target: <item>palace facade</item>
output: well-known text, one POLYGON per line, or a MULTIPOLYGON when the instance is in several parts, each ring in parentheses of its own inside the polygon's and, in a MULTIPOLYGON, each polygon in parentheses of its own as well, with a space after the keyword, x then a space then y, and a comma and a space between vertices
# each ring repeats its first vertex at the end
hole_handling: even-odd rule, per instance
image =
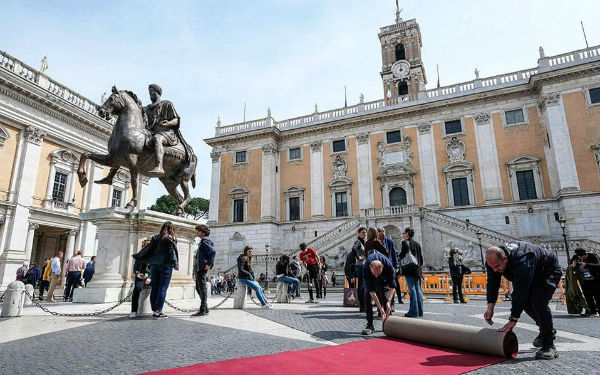
POLYGON ((412 225, 424 246, 426 262, 431 269, 441 269, 446 263, 444 257, 450 247, 458 247, 473 264, 481 264, 481 248, 516 238, 534 241, 556 251, 564 262, 566 258, 562 224, 570 246, 583 246, 594 252, 600 249, 600 46, 547 57, 541 47, 539 59, 526 69, 490 77, 479 77, 478 71, 474 80, 426 90, 427 77, 421 56, 422 41, 419 25, 415 19, 403 21, 397 14, 396 23, 380 29, 383 99, 336 109, 278 121, 268 112, 265 118, 229 125, 218 122, 214 137, 204 141, 212 147, 212 175, 209 220, 221 270, 232 266, 244 245, 252 245, 258 252, 287 253, 297 249, 299 242, 306 242, 329 257, 334 266, 341 264, 353 241, 359 225, 382 226, 394 238, 399 239, 404 227, 412 225))
MULTIPOLYGON (((80 220, 79 214, 91 209, 105 207, 124 207, 132 194, 128 172, 121 170, 115 178, 113 185, 100 185, 92 183, 108 174, 108 168, 89 161, 87 167, 90 182, 83 189, 79 184, 76 173, 80 155, 84 152, 106 153, 107 142, 113 125, 98 116, 95 103, 33 68, 4 52, 0 51, 0 289, 4 290, 9 283, 15 280, 17 267, 35 260, 39 265, 45 257, 52 256, 60 250, 65 252, 65 259, 69 258, 74 251, 81 250, 87 259, 97 253, 97 238, 95 225, 80 220)), ((139 188, 140 206, 145 206, 148 178, 141 178, 139 188)))

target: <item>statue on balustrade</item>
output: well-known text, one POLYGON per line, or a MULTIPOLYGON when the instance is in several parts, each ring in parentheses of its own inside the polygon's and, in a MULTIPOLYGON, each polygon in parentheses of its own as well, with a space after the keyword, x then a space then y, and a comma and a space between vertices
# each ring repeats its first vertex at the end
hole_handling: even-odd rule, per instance
POLYGON ((116 121, 108 142, 108 154, 85 153, 81 156, 78 171, 79 180, 82 187, 88 183, 85 166, 88 159, 111 168, 107 176, 95 182, 101 184, 112 184, 115 175, 122 166, 130 171, 133 194, 126 207, 137 207, 137 186, 139 174, 151 177, 157 177, 162 182, 169 194, 179 201, 177 214, 183 216, 185 207, 191 199, 188 183, 191 179, 192 187, 195 187, 195 173, 197 158, 192 149, 182 136, 180 129, 180 119, 172 103, 166 100, 161 100, 162 88, 152 83, 149 87, 151 103, 145 107, 133 92, 125 90, 119 90, 113 85, 111 96, 98 108, 98 114, 108 120, 116 115, 116 121), (177 190, 178 185, 182 189, 183 197, 177 190))
POLYGON ((470 267, 473 266, 480 266, 481 264, 480 260, 475 252, 473 243, 468 240, 465 243, 466 250, 463 250, 456 246, 454 240, 449 240, 446 247, 444 248, 443 257, 443 261, 446 262, 452 249, 456 250, 463 264, 470 267))

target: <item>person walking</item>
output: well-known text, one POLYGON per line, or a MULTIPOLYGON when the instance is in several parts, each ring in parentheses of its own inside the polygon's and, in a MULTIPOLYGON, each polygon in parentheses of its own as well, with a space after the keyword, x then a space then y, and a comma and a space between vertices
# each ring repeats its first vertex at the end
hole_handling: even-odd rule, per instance
POLYGON ((585 299, 588 307, 584 315, 597 315, 600 311, 600 263, 597 255, 589 252, 582 248, 577 248, 574 255, 571 260, 571 264, 574 270, 579 274, 581 287, 585 299))
POLYGON ((301 251, 300 254, 300 259, 303 263, 307 270, 308 276, 308 282, 309 300, 306 301, 306 303, 318 303, 318 300, 313 299, 313 292, 312 288, 314 284, 316 291, 316 298, 319 299, 322 297, 320 287, 319 262, 319 257, 317 253, 314 249, 307 247, 306 243, 301 243, 299 246, 301 251))
POLYGON ((52 258, 45 258, 44 263, 42 267, 41 274, 42 275, 39 284, 39 295, 38 297, 40 301, 42 301, 44 292, 49 290, 50 282, 49 277, 50 279, 51 267, 50 265, 52 258))
POLYGON ((462 291, 462 286, 464 275, 464 268, 462 264, 462 261, 459 257, 457 248, 451 248, 449 255, 448 262, 450 274, 452 281, 452 286, 453 300, 455 304, 459 303, 467 303, 464 299, 462 291))
POLYGON ((299 288, 300 281, 292 275, 289 265, 290 265, 290 260, 288 255, 282 255, 276 265, 276 274, 277 280, 288 284, 288 296, 293 300, 296 296, 297 289, 299 288))
POLYGON ((95 272, 95 270, 96 256, 92 256, 90 260, 87 264, 83 275, 85 285, 87 288, 87 285, 91 280, 95 272))
POLYGON ((207 302, 208 294, 206 283, 207 283, 207 273, 213 266, 216 253, 214 249, 214 244, 208 237, 210 234, 210 228, 206 225, 203 224, 196 226, 196 235, 200 240, 196 254, 195 271, 195 283, 196 289, 201 301, 199 309, 190 316, 203 316, 208 314, 209 310, 207 302))
MULTIPOLYGON (((137 317, 139 308, 139 299, 141 292, 144 287, 149 286, 151 282, 150 273, 150 266, 140 259, 135 259, 133 268, 134 274, 134 290, 131 299, 131 312, 129 316, 130 319, 134 319, 137 317)), ((149 245, 151 241, 147 239, 142 242, 142 249, 149 245)))
POLYGON ((372 302, 374 301, 378 309, 379 314, 384 322, 391 314, 391 300, 394 294, 396 282, 394 269, 388 257, 378 252, 374 252, 366 258, 364 265, 365 297, 365 301, 367 325, 362 331, 362 335, 368 335, 374 332, 372 302))
POLYGON ((321 277, 320 282, 321 290, 322 288, 321 294, 324 300, 326 298, 327 288, 329 281, 327 276, 328 266, 327 264, 324 256, 320 256, 320 271, 321 277))
POLYGON ((254 272, 252 268, 252 260, 253 248, 249 246, 246 246, 243 251, 237 259, 238 271, 238 281, 243 284, 253 289, 263 308, 268 309, 272 308, 268 302, 260 285, 255 281, 255 276, 254 272))
POLYGON ((424 313, 423 310, 423 298, 421 284, 423 261, 422 251, 420 244, 413 239, 415 230, 411 227, 407 227, 403 233, 404 240, 402 243, 400 258, 402 273, 405 277, 408 288, 410 299, 410 306, 409 311, 404 315, 407 317, 422 317, 424 313))
POLYGON ((179 259, 177 247, 177 238, 175 226, 172 222, 166 221, 162 226, 160 232, 152 237, 149 245, 144 248, 138 253, 133 255, 134 259, 138 259, 150 265, 150 277, 152 281, 152 286, 150 300, 154 318, 167 318, 167 315, 162 312, 173 270, 179 270, 179 259))
POLYGON ((47 296, 45 301, 51 302, 55 302, 53 295, 55 289, 60 282, 62 274, 61 271, 61 260, 63 257, 63 252, 60 250, 52 260, 50 264, 51 269, 50 278, 50 284, 47 296))
POLYGON ((63 295, 65 301, 71 301, 73 296, 74 289, 79 287, 79 283, 82 278, 82 274, 86 266, 86 263, 83 258, 81 251, 77 251, 76 255, 70 258, 65 268, 66 268, 67 276, 65 288, 63 295))
MULTIPOLYGON (((392 238, 386 236, 385 228, 378 228, 378 239, 388 251, 388 257, 395 271, 396 285, 395 290, 398 297, 398 303, 403 304, 402 296, 402 292, 398 280, 401 276, 398 260, 398 253, 396 248, 395 243, 392 238)), ((392 311, 394 311, 395 299, 396 298, 392 297, 392 311)))
POLYGON ((359 312, 365 312, 364 294, 365 294, 364 288, 363 275, 363 265, 366 259, 365 244, 365 240, 367 233, 366 227, 360 227, 357 231, 357 238, 354 243, 352 248, 351 253, 355 259, 355 271, 353 277, 358 279, 357 292, 358 297, 359 301, 359 312))
POLYGON ((539 335, 533 340, 533 347, 541 347, 535 354, 535 359, 553 359, 558 357, 558 353, 553 343, 555 338, 552 315, 549 304, 562 276, 562 271, 555 253, 528 242, 520 241, 503 245, 490 247, 486 252, 487 286, 487 308, 484 314, 485 321, 491 325, 501 280, 503 276, 512 283, 513 289, 509 322, 497 330, 502 332, 511 331, 515 326, 524 310, 531 317, 539 328, 539 335))

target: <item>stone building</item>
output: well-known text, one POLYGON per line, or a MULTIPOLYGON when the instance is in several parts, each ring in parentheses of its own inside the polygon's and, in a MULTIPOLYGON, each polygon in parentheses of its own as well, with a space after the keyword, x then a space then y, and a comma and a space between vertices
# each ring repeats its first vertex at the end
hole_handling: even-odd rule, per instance
MULTIPOLYGON (((60 250, 64 251, 66 260, 74 251, 82 250, 87 258, 97 253, 97 238, 95 226, 81 220, 79 215, 91 209, 105 207, 124 207, 131 195, 130 178, 126 171, 119 171, 112 186, 89 183, 84 188, 80 187, 76 174, 80 154, 87 151, 105 153, 112 124, 98 116, 95 103, 8 54, 0 50, 0 289, 4 289, 14 279, 17 268, 25 262, 35 261, 39 264, 45 258, 53 255, 60 250)), ((91 181, 100 179, 108 173, 108 169, 89 160, 88 169, 91 181)), ((144 177, 138 186, 142 207, 145 203, 148 180, 144 177)))
POLYGON ((212 226, 221 269, 231 266, 244 245, 249 244, 260 254, 269 245, 271 253, 291 253, 301 241, 308 242, 335 262, 343 261, 360 224, 385 227, 391 236, 398 240, 404 227, 412 225, 424 246, 427 265, 433 269, 443 268, 448 248, 457 246, 474 265, 481 264, 480 247, 517 238, 535 241, 559 253, 563 262, 566 255, 559 219, 565 218, 565 230, 571 247, 578 245, 597 251, 600 247, 600 46, 546 57, 541 47, 538 62, 523 70, 482 78, 476 70, 474 80, 432 89, 424 88, 427 81, 421 55, 422 39, 416 19, 404 21, 398 14, 395 23, 380 29, 383 99, 350 106, 279 121, 268 112, 265 118, 229 125, 218 122, 214 137, 205 140, 212 148, 212 174, 209 222, 212 226))

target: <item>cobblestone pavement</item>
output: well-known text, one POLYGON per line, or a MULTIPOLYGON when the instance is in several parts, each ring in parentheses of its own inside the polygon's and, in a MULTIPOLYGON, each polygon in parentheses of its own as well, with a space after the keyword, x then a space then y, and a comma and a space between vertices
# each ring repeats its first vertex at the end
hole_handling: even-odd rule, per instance
MULTIPOLYGON (((367 321, 356 309, 341 307, 341 295, 331 294, 319 304, 304 304, 302 300, 287 304, 274 304, 273 310, 262 310, 250 302, 246 311, 232 310, 229 300, 224 310, 212 311, 210 315, 200 318, 190 318, 184 314, 166 308, 169 319, 154 320, 148 317, 131 320, 127 318, 129 304, 124 304, 109 314, 93 317, 72 318, 51 316, 34 307, 26 307, 22 318, 0 319, 0 374, 132 374, 205 362, 311 348, 383 336, 380 319, 375 321, 376 333, 368 338, 359 334, 367 321)), ((559 309, 553 313, 558 331, 557 346, 560 352, 560 359, 551 361, 536 361, 531 342, 536 335, 534 323, 525 315, 515 329, 520 342, 519 358, 474 371, 469 374, 505 374, 511 372, 522 374, 600 374, 600 317, 574 317, 559 309)), ((483 301, 473 301, 466 305, 458 305, 430 299, 425 302, 426 319, 482 326, 486 325, 482 318, 485 305, 483 301)), ((100 310, 107 305, 51 304, 53 310, 77 312, 100 310)), ((497 305, 496 326, 502 325, 509 314, 509 303, 497 305)), ((175 305, 185 308, 193 308, 197 302, 176 300, 175 305)), ((397 305, 396 315, 402 315, 409 306, 397 305)), ((211 298, 211 305, 216 304, 219 298, 211 298)))

